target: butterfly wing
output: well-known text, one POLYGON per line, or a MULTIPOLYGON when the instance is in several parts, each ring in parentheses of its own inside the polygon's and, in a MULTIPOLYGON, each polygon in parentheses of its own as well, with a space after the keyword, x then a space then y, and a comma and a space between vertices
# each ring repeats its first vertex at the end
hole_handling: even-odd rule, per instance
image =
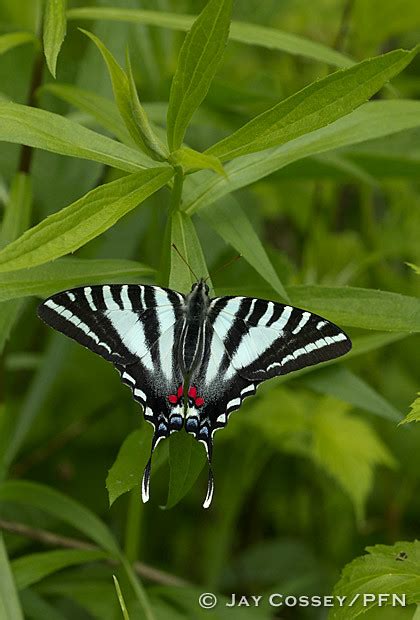
MULTIPOLYGON (((153 286, 137 285, 105 285, 78 288, 53 295, 39 306, 38 315, 47 324, 112 362, 119 372, 123 382, 131 388, 134 398, 143 406, 145 419, 153 425, 155 431, 152 444, 152 452, 159 442, 173 431, 181 428, 183 424, 183 406, 179 402, 173 403, 167 398, 176 393, 183 382, 176 357, 177 344, 184 320, 184 296, 171 290, 153 286)), ((143 500, 147 502, 150 472, 150 460, 146 468, 142 488, 143 500)))
MULTIPOLYGON (((205 351, 204 361, 190 381, 188 410, 185 428, 204 444, 208 457, 211 462, 212 440, 215 431, 226 426, 230 413, 240 407, 244 398, 254 394, 259 383, 267 379, 341 356, 350 350, 351 342, 345 333, 334 324, 317 315, 291 306, 255 298, 237 297, 222 297, 211 300, 206 326, 205 351)), ((213 489, 212 475, 210 471, 208 491, 204 506, 210 505, 213 489)))

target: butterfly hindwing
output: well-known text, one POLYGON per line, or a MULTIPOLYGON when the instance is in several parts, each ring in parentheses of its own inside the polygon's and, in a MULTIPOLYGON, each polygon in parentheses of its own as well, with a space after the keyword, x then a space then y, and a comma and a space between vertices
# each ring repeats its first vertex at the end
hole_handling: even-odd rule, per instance
MULTIPOLYGON (((184 320, 182 310, 184 299, 182 295, 171 290, 153 286, 133 285, 106 285, 77 288, 53 295, 39 307, 38 315, 48 324, 113 363, 120 374, 122 381, 131 388, 134 397, 143 407, 145 419, 153 425, 155 431, 152 446, 152 452, 159 442, 170 434, 171 430, 178 430, 182 427, 181 408, 172 404, 168 399, 169 395, 175 392, 182 383, 182 376, 176 363, 176 344, 184 320)), ((143 480, 143 499, 147 501, 150 470, 150 461, 143 480)))

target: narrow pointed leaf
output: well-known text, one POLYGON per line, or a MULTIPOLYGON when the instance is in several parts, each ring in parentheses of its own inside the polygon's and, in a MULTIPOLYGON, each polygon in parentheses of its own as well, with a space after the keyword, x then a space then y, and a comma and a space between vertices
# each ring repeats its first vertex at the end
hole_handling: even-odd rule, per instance
POLYGON ((209 89, 211 82, 221 63, 228 37, 232 6, 232 0, 209 0, 205 7, 192 26, 185 39, 178 58, 178 65, 172 83, 170 94, 167 121, 168 143, 170 150, 174 151, 181 147, 186 129, 193 114, 205 97, 209 89))
POLYGON ((212 170, 218 174, 226 177, 222 164, 218 158, 210 155, 196 151, 188 147, 184 146, 171 154, 169 161, 175 166, 180 166, 185 174, 202 169, 208 169, 212 170))
POLYGON ((16 47, 30 42, 36 44, 37 44, 37 40, 34 34, 29 32, 14 32, 10 33, 4 34, 0 36, 0 55, 16 47))
MULTIPOLYGON (((249 45, 261 46, 269 49, 282 51, 295 55, 337 66, 349 66, 354 63, 349 57, 321 43, 277 29, 250 23, 232 21, 229 39, 249 45)), ((143 24, 184 31, 189 31, 194 21, 194 16, 168 12, 102 7, 81 7, 68 10, 68 19, 120 21, 143 24)))
POLYGON ((166 159, 167 155, 162 144, 154 134, 146 115, 139 101, 133 78, 131 72, 131 67, 129 67, 129 77, 118 63, 114 57, 98 37, 89 32, 82 30, 95 44, 101 53, 106 63, 111 80, 114 95, 116 103, 122 118, 132 138, 146 154, 156 160, 162 161, 166 159))
POLYGON ((0 273, 0 302, 33 295, 46 297, 61 290, 89 284, 99 284, 103 282, 112 283, 123 283, 129 281, 135 282, 141 280, 145 277, 153 275, 153 269, 135 261, 112 259, 87 259, 65 258, 31 268, 10 272, 0 273))
POLYGON ((201 184, 189 183, 188 178, 184 187, 184 201, 183 208, 187 213, 191 214, 231 192, 249 185, 294 162, 315 154, 331 151, 338 148, 362 142, 420 126, 420 102, 408 100, 370 102, 343 118, 336 121, 328 126, 300 137, 279 147, 267 151, 264 157, 257 153, 244 156, 228 163, 225 167, 228 179, 208 175, 204 177, 206 173, 202 173, 201 184))
POLYGON ((130 620, 129 616, 123 595, 121 589, 120 585, 116 576, 114 575, 113 574, 113 579, 116 592, 119 603, 123 616, 124 620, 130 620))
POLYGON ((61 154, 96 161, 129 172, 151 167, 157 165, 149 158, 140 152, 107 137, 90 130, 75 122, 53 113, 23 105, 7 102, 0 102, 0 141, 12 142, 61 154))
POLYGON ((234 133, 208 149, 206 153, 217 156, 223 161, 277 146, 325 126, 351 112, 375 94, 382 86, 406 67, 418 53, 420 47, 411 51, 397 50, 362 62, 349 68, 340 70, 308 86, 255 118, 234 133))
POLYGON ((362 379, 343 366, 339 365, 333 365, 333 366, 320 369, 312 372, 302 379, 303 384, 320 393, 330 395, 359 408, 370 412, 381 417, 397 422, 401 420, 401 413, 388 401, 362 379))
POLYGON ((232 198, 215 204, 208 208, 201 209, 199 214, 224 240, 238 251, 241 255, 273 288, 283 299, 288 300, 288 295, 268 257, 263 245, 250 221, 238 203, 232 198))
MULTIPOLYGON (((14 178, 11 186, 9 198, 6 205, 5 212, 0 232, 0 250, 6 245, 19 237, 29 226, 32 201, 32 186, 30 177, 22 173, 18 173, 14 178)), ((0 303, 0 354, 2 352, 11 332, 23 309, 24 303, 20 300, 15 299, 10 301, 0 303)))
POLYGON ((174 289, 187 294, 196 280, 202 277, 206 277, 208 274, 207 268, 199 240, 193 223, 190 218, 183 213, 179 211, 172 215, 171 230, 171 244, 175 245, 178 250, 177 252, 171 247, 170 261, 171 265, 170 270, 169 286, 174 289), (186 262, 181 259, 178 252, 183 256, 186 262), (187 263, 195 275, 193 275, 187 265, 187 263))
POLYGON ((23 620, 23 615, 18 596, 16 586, 7 553, 4 543, 3 536, 0 531, 0 617, 4 620, 23 620))
POLYGON ((76 250, 108 229, 121 218, 168 182, 173 175, 173 169, 169 167, 161 167, 142 171, 103 185, 93 190, 80 199, 44 220, 26 232, 18 239, 4 248, 0 253, 0 272, 11 271, 36 266, 55 259, 76 250))
POLYGON ((115 556, 119 553, 118 546, 111 533, 97 516, 78 502, 55 490, 44 485, 33 482, 19 480, 0 483, 0 501, 6 501, 34 507, 44 511, 48 514, 69 524, 95 542, 104 550, 115 556))
POLYGON ((62 550, 43 552, 27 555, 17 559, 12 562, 12 568, 18 590, 22 590, 38 582, 48 576, 62 569, 73 566, 105 559, 109 556, 101 550, 79 550, 69 549, 67 550, 62 550))
POLYGON ((54 79, 56 75, 56 69, 57 59, 66 34, 66 0, 46 0, 45 11, 44 16, 43 35, 44 51, 48 67, 54 79))
POLYGON ((297 286, 288 287, 288 292, 294 305, 307 308, 316 313, 344 326, 350 326, 376 330, 416 332, 420 331, 420 299, 390 292, 352 287, 297 286))

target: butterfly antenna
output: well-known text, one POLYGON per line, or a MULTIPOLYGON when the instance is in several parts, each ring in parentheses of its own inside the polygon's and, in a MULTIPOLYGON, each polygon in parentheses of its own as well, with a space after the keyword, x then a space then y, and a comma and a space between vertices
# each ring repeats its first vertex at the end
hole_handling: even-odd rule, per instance
POLYGON ((181 259, 186 265, 196 280, 198 281, 199 279, 189 264, 185 258, 178 249, 176 245, 173 242, 172 246, 173 248, 181 259))
POLYGON ((225 263, 217 269, 211 274, 210 274, 206 277, 204 281, 207 281, 208 279, 229 266, 234 263, 243 256, 240 253, 225 263))

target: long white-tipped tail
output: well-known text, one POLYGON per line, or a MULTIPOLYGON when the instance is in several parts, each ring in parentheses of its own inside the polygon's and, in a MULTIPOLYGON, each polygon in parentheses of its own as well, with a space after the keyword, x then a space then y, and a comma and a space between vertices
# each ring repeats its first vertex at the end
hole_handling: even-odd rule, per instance
POLYGON ((203 508, 206 509, 210 507, 212 501, 214 490, 214 479, 211 467, 209 467, 209 473, 207 489, 207 493, 205 499, 203 503, 203 508))
POLYGON ((149 500, 150 477, 151 467, 151 457, 145 467, 145 468, 142 480, 142 499, 143 503, 147 503, 149 500))

